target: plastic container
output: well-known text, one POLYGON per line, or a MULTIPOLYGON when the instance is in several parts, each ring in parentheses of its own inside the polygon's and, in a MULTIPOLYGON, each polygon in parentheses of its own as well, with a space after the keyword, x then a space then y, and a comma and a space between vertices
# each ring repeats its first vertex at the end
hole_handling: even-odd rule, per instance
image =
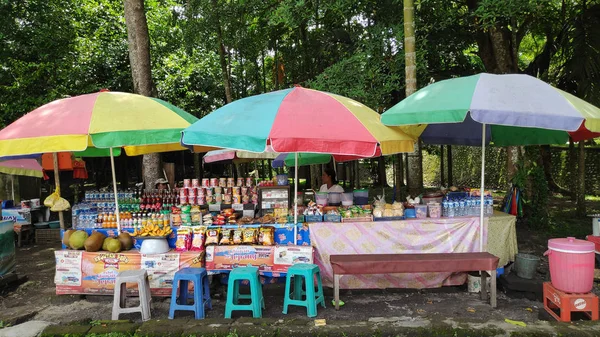
POLYGON ((572 237, 567 238, 551 239, 548 242, 548 250, 543 254, 549 256, 550 273, 552 285, 558 290, 569 293, 587 293, 591 291, 593 287, 594 273, 594 251, 595 247, 593 242, 582 240, 578 240, 572 237))
POLYGON ((515 263, 516 267, 516 273, 518 277, 526 279, 533 279, 535 275, 540 259, 539 257, 530 254, 518 253, 516 257, 515 263))
MULTIPOLYGON (((168 252, 170 249, 166 238, 146 238, 148 239, 143 239, 141 244, 140 253, 145 254, 162 254, 168 252)), ((140 238, 136 238, 137 241, 140 238)))
POLYGON ((440 218, 442 213, 442 205, 438 203, 431 203, 427 205, 428 209, 428 214, 430 218, 440 218))
POLYGON ((420 219, 428 217, 427 216, 427 205, 415 205, 415 208, 416 218, 420 219))
POLYGON ((317 192, 316 194, 316 198, 315 198, 317 205, 327 206, 328 202, 328 193, 326 192, 317 192))
POLYGON ((404 210, 404 216, 407 218, 416 218, 416 214, 415 209, 411 208, 408 208, 404 210))
POLYGON ((343 206, 352 206, 354 202, 354 194, 352 193, 342 193, 341 197, 341 201, 343 206))
POLYGON ((367 189, 355 189, 353 193, 354 199, 354 204, 359 205, 367 205, 368 203, 368 197, 369 197, 367 189))
POLYGON ((53 222, 48 222, 48 224, 49 228, 54 229, 60 228, 60 221, 51 221, 53 222))
POLYGON ((600 214, 594 214, 590 215, 587 215, 592 218, 592 235, 595 236, 600 236, 600 214))
POLYGON ((336 192, 329 192, 328 195, 328 205, 333 206, 337 206, 341 205, 341 197, 342 193, 336 192))
POLYGON ((280 174, 276 176, 277 184, 279 186, 287 186, 289 182, 288 179, 288 175, 286 174, 280 174))
POLYGON ((443 194, 441 193, 426 193, 421 199, 421 203, 425 205, 429 204, 430 203, 439 203, 441 204, 443 200, 443 194))

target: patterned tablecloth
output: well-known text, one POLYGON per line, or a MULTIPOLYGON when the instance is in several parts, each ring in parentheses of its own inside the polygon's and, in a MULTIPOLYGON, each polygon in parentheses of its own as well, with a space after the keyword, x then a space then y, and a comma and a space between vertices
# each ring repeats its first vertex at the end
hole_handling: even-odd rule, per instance
MULTIPOLYGON (((462 218, 420 219, 386 222, 338 223, 310 223, 310 238, 315 250, 315 262, 321 269, 323 284, 329 287, 333 286, 333 273, 328 257, 333 254, 419 253, 479 252, 479 241, 480 229, 478 217, 460 217, 462 218)), ((459 285, 465 283, 466 273, 418 273, 414 274, 365 275, 346 275, 341 278, 340 287, 344 289, 389 288, 433 288, 445 285, 459 285)), ((484 225, 484 249, 499 257, 501 265, 504 261, 513 260, 516 253, 516 234, 514 217, 509 216, 495 215, 489 223, 489 227, 484 225), (490 249, 486 249, 488 238, 492 238, 490 249)))
POLYGON ((495 256, 499 257, 499 266, 504 266, 510 262, 514 262, 518 251, 516 229, 516 217, 506 213, 495 211, 494 216, 488 219, 487 251, 495 256))

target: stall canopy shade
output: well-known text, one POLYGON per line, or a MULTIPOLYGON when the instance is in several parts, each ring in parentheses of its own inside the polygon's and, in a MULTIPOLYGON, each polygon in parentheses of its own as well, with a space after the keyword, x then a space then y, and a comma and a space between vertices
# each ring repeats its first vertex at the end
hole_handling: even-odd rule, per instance
POLYGON ((43 178, 43 171, 41 166, 36 159, 14 159, 8 160, 0 161, 0 173, 12 175, 27 176, 32 177, 43 178))
POLYGON ((269 146, 277 153, 293 153, 297 152, 351 155, 366 157, 374 157, 379 147, 382 154, 389 154, 413 151, 414 139, 397 128, 387 127, 381 124, 379 114, 360 103, 345 97, 324 92, 298 87, 287 89, 240 99, 214 111, 183 131, 182 142, 186 146, 194 145, 209 146, 255 152, 266 152, 269 146))
POLYGON ((518 145, 565 144, 570 136, 576 141, 600 136, 600 109, 576 97, 558 89, 536 78, 521 74, 496 75, 484 74, 445 80, 430 85, 418 91, 385 112, 381 118, 383 124, 396 126, 421 124, 422 134, 415 133, 416 128, 411 128, 413 136, 419 135, 425 143, 436 144, 481 145, 481 125, 486 124, 486 143, 501 146, 518 145))
POLYGON ((271 152, 256 153, 252 152, 245 151, 225 150, 214 150, 206 153, 203 158, 204 163, 210 163, 228 161, 233 161, 234 163, 238 163, 247 162, 255 160, 274 159, 277 157, 277 153, 271 152))

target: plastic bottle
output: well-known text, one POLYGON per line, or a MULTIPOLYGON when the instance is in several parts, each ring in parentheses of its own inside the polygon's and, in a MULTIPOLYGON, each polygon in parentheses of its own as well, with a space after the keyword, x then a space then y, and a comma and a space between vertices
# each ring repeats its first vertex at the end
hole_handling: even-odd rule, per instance
POLYGON ((491 196, 487 196, 489 197, 486 197, 486 212, 487 216, 492 216, 493 214, 493 199, 491 196))
POLYGON ((442 217, 448 217, 448 213, 449 203, 448 198, 447 196, 444 200, 443 198, 442 207, 443 205, 442 213, 442 217))
POLYGON ((455 206, 457 203, 453 201, 449 201, 448 204, 448 217, 451 218, 455 217, 455 211, 456 207, 455 206))

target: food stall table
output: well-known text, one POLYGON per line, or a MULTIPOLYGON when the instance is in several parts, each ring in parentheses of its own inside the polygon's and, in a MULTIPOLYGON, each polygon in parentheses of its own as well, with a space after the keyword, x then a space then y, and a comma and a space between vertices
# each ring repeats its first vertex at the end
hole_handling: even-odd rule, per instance
MULTIPOLYGON (((323 285, 333 287, 333 273, 328 257, 333 254, 383 254, 426 253, 479 252, 479 236, 481 228, 478 217, 457 217, 455 218, 430 218, 399 221, 329 223, 310 223, 310 239, 315 251, 315 263, 321 268, 323 285)), ((342 277, 340 287, 344 289, 379 288, 432 288, 444 285, 459 285, 465 282, 467 274, 435 273, 420 273, 416 274, 356 275, 342 277)), ((497 256, 502 256, 508 260, 512 260, 516 251, 516 232, 511 218, 497 215, 483 225, 484 247, 486 247, 490 235, 505 237, 495 237, 493 249, 489 252, 497 256), (495 228, 492 234, 487 227, 495 228), (503 242, 511 243, 503 246, 503 242), (488 227, 488 222, 494 224, 488 227), (503 230, 502 226, 510 228, 503 230)))
MULTIPOLYGON (((118 273, 127 270, 134 270, 143 268, 147 270, 150 281, 151 295, 156 296, 171 296, 172 282, 176 271, 188 267, 199 268, 203 267, 204 253, 200 251, 182 252, 170 252, 162 254, 145 255, 136 250, 125 251, 120 253, 100 252, 87 252, 79 250, 60 250, 55 252, 56 264, 55 282, 57 295, 68 294, 113 295, 115 279, 118 273)), ((137 293, 136 285, 132 284, 131 289, 128 284, 128 292, 137 293)))

